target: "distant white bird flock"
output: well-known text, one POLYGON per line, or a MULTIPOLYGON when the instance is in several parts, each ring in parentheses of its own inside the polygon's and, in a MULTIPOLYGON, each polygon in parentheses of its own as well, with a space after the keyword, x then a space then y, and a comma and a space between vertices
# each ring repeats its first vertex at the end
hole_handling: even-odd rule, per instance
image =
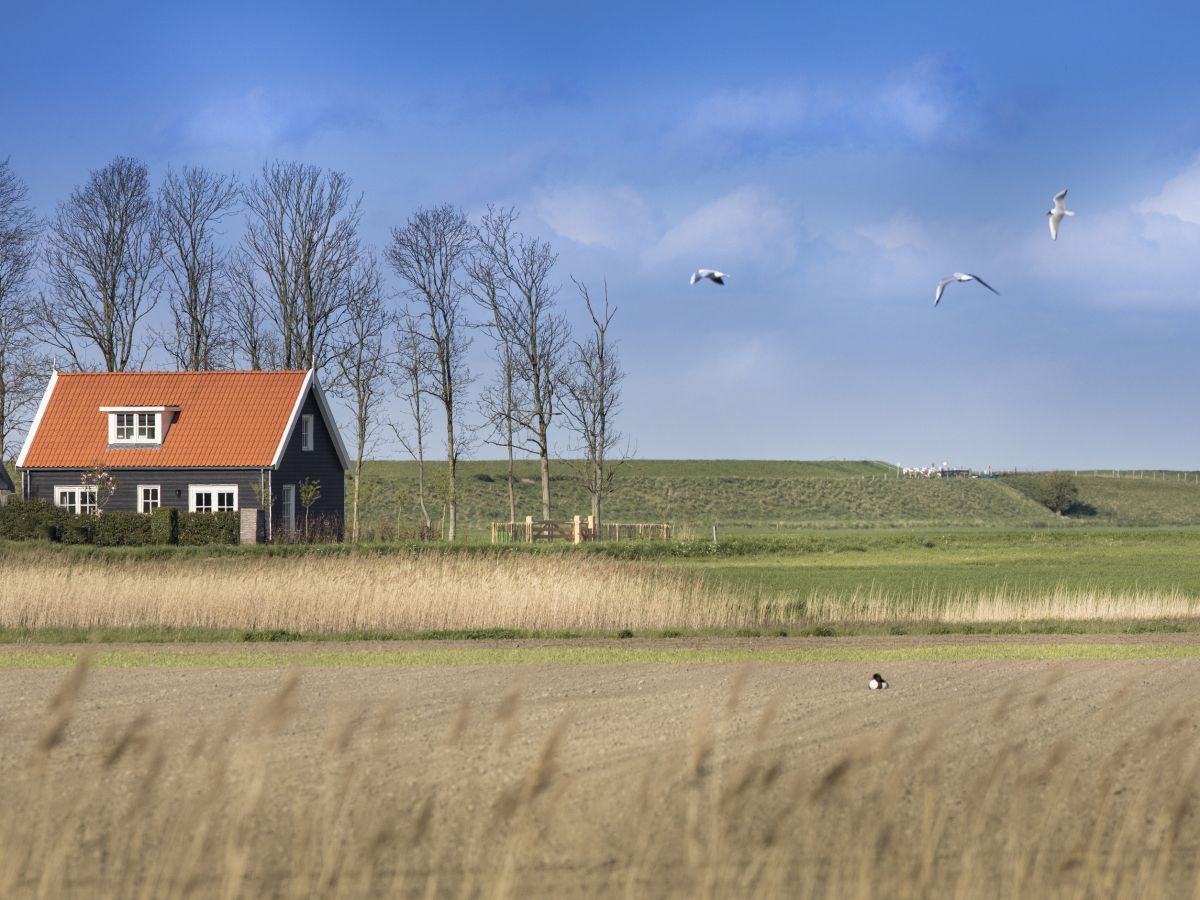
MULTIPOLYGON (((1047 212, 1049 227, 1052 240, 1057 241, 1060 223, 1064 217, 1076 215, 1073 211, 1066 209, 1065 199, 1068 192, 1065 188, 1053 196, 1054 207, 1047 212)), ((998 296, 999 292, 979 276, 971 273, 956 272, 941 279, 936 286, 934 307, 938 306, 948 284, 974 281, 998 296)), ((701 280, 706 279, 723 286, 728 275, 714 269, 700 268, 691 275, 690 284, 694 285, 701 280)), ((886 681, 882 687, 887 687, 886 681)))
POLYGON ((977 275, 966 273, 957 272, 952 275, 942 278, 938 283, 935 294, 935 307, 939 304, 947 285, 957 282, 962 282, 975 281, 992 292, 998 295, 999 293, 985 281, 977 275))
POLYGON ((1064 216, 1075 216, 1074 212, 1066 209, 1065 200, 1067 193, 1067 189, 1063 189, 1053 197, 1054 207, 1047 212, 1050 233, 1053 240, 1057 241, 1059 226, 1064 216))

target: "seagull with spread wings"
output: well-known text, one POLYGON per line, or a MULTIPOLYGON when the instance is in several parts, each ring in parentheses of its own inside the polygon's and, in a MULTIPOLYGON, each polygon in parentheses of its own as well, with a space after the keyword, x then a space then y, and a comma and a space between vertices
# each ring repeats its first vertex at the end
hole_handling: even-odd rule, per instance
POLYGON ((1057 240, 1059 226, 1064 216, 1075 216, 1074 212, 1066 209, 1065 200, 1067 189, 1064 189, 1054 196, 1054 208, 1047 212, 1049 228, 1052 240, 1057 240))
POLYGON ((946 287, 951 283, 962 282, 975 281, 989 290, 998 295, 999 293, 979 276, 967 273, 957 272, 952 275, 941 279, 938 283, 935 294, 935 307, 939 304, 946 287))
POLYGON ((707 279, 719 285, 724 285, 727 275, 721 272, 714 270, 701 268, 692 274, 690 281, 692 285, 703 279, 707 279))

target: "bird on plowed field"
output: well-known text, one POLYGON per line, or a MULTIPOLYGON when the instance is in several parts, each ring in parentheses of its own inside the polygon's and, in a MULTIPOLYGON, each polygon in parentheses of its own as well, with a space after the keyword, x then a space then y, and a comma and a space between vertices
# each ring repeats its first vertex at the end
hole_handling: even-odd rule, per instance
POLYGON ((883 690, 889 688, 889 684, 880 673, 876 673, 871 676, 868 686, 870 690, 883 690))

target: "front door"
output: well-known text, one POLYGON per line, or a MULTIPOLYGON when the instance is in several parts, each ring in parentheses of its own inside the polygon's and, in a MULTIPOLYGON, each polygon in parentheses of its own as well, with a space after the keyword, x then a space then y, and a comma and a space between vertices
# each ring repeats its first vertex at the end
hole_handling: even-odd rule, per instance
POLYGON ((283 484, 282 489, 282 509, 284 533, 289 540, 294 536, 296 525, 296 486, 292 484, 283 484))

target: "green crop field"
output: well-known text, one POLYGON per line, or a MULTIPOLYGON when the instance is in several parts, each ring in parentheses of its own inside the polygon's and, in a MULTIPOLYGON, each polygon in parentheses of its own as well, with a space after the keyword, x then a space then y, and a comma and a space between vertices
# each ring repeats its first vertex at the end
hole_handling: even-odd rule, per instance
POLYGON ((1003 597, 1016 603, 1057 596, 1072 603, 1084 598, 1123 598, 1128 604, 1138 597, 1175 598, 1183 608, 1192 608, 1200 598, 1200 529, 1185 528, 1165 529, 1066 528, 1016 531, 980 530, 913 530, 825 533, 802 542, 783 540, 749 554, 675 560, 673 564, 762 598, 810 604, 819 597, 845 604, 873 599, 933 609, 953 599, 970 603, 981 598, 1003 597))

